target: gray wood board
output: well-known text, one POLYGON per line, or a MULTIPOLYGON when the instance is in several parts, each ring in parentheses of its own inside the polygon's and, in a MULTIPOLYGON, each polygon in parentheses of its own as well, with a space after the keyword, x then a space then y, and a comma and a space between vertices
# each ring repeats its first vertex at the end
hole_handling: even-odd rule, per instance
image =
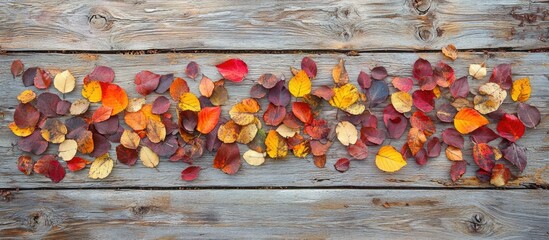
POLYGON ((137 1, 67 1, 9 0, 0 2, 0 47, 5 50, 99 50, 103 51, 159 49, 278 50, 437 50, 451 43, 462 49, 510 48, 515 49, 536 49, 549 47, 549 9, 546 1, 511 0, 478 2, 469 0, 431 1, 374 0, 324 1, 256 1, 252 4, 248 1, 165 1, 159 0, 137 1))
POLYGON ((109 239, 122 236, 132 239, 182 239, 195 238, 224 239, 233 238, 244 239, 253 238, 312 239, 343 238, 408 239, 412 236, 423 239, 469 239, 480 237, 499 239, 521 238, 528 239, 546 239, 549 226, 549 192, 542 190, 491 191, 480 190, 330 190, 301 189, 297 190, 196 190, 172 191, 156 190, 152 191, 136 190, 126 191, 104 190, 38 190, 13 192, 11 201, 2 203, 0 210, 0 237, 62 239, 69 237, 82 239, 109 239))
MULTIPOLYGON (((16 97, 24 88, 20 79, 13 80, 9 68, 13 59, 22 59, 27 67, 35 66, 71 70, 78 80, 78 85, 75 91, 64 96, 71 101, 81 97, 82 78, 97 65, 111 66, 116 73, 115 83, 119 84, 127 90, 130 97, 138 97, 133 82, 135 74, 142 70, 151 70, 163 74, 172 72, 182 77, 184 68, 189 61, 193 60, 199 63, 204 73, 213 79, 221 78, 214 65, 232 57, 240 57, 249 64, 250 73, 241 84, 226 83, 231 98, 228 104, 222 108, 225 117, 230 106, 249 95, 248 90, 257 78, 263 73, 269 72, 290 77, 289 66, 299 67, 303 54, 161 54, 143 55, 91 54, 45 54, 21 54, 0 56, 0 85, 4 94, 0 95, 0 110, 3 114, 0 124, 0 158, 4 164, 0 171, 0 188, 82 188, 105 187, 177 187, 181 186, 204 187, 226 186, 271 187, 285 186, 314 187, 360 186, 369 187, 492 187, 479 183, 473 175, 477 168, 472 158, 471 151, 472 144, 466 136, 465 158, 470 164, 463 180, 453 184, 449 178, 450 163, 443 153, 437 158, 430 160, 426 166, 420 167, 411 158, 401 171, 391 174, 378 171, 373 161, 379 147, 369 147, 369 157, 364 161, 352 161, 350 170, 345 173, 336 172, 332 166, 339 157, 348 157, 344 146, 336 141, 331 148, 325 169, 315 168, 310 156, 305 159, 290 157, 285 160, 268 160, 263 166, 253 167, 244 162, 239 173, 231 177, 212 167, 213 154, 208 153, 194 162, 203 169, 198 179, 192 182, 185 182, 180 179, 180 172, 188 165, 181 162, 172 163, 163 158, 157 170, 146 168, 140 163, 132 167, 118 163, 109 177, 103 180, 90 180, 86 170, 74 173, 70 172, 61 183, 54 184, 48 179, 40 175, 25 176, 17 170, 16 162, 21 153, 14 145, 18 138, 6 127, 13 119, 13 112, 18 103, 16 97)), ((518 143, 527 148, 528 164, 524 173, 516 180, 509 183, 510 187, 522 187, 534 184, 547 186, 549 179, 549 139, 548 135, 549 123, 547 115, 549 111, 548 55, 543 53, 461 53, 459 59, 452 63, 458 77, 467 75, 468 64, 486 62, 490 72, 483 81, 469 80, 473 92, 490 77, 491 68, 500 63, 513 63, 513 78, 529 77, 533 87, 532 97, 528 102, 538 107, 543 114, 542 123, 535 129, 529 129, 518 143)), ((319 70, 318 78, 313 81, 314 87, 324 84, 332 85, 331 70, 340 58, 346 59, 351 81, 356 84, 356 78, 360 70, 367 71, 377 65, 386 66, 390 75, 385 81, 390 82, 393 76, 410 76, 412 63, 420 56, 434 63, 442 59, 441 53, 370 53, 352 57, 341 54, 308 55, 317 61, 319 70)), ((335 126, 336 111, 332 107, 326 106, 322 116, 335 126)), ((516 112, 516 104, 508 96, 502 108, 510 112, 516 112)), ((383 144, 390 144, 400 149, 404 142, 405 136, 398 140, 386 140, 383 144)), ((380 127, 384 104, 371 110, 378 117, 380 127)), ((433 117, 437 123, 437 137, 443 129, 454 126, 441 123, 433 117)), ((198 81, 188 80, 191 91, 198 94, 198 81)), ((48 152, 57 155, 57 145, 50 145, 48 152)), ((158 95, 152 94, 146 98, 151 103, 158 95)), ((496 129, 493 120, 490 128, 496 129)), ((248 147, 241 146, 241 153, 248 147)), ((49 91, 57 93, 52 86, 49 91)), ((266 100, 261 103, 266 109, 266 100)), ((111 157, 117 155, 111 150, 111 157)), ((117 144, 112 144, 113 151, 117 144)), ((498 145, 496 140, 492 145, 498 145)), ((389 84, 393 93, 394 88, 389 84)), ((175 113, 173 105, 171 111, 175 113)))

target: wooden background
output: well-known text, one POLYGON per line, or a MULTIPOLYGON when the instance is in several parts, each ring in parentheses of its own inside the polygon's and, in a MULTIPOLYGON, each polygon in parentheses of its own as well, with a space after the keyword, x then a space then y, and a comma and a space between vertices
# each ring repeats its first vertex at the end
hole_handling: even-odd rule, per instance
MULTIPOLYGON (((0 2, 0 85, 3 92, 0 96, 0 184, 2 196, 0 204, 0 237, 5 238, 164 238, 299 238, 314 239, 337 238, 471 238, 480 236, 494 238, 549 238, 549 109, 549 1, 498 0, 488 1, 453 0, 439 1, 394 0, 330 1, 160 1, 144 0, 122 1, 60 1, 9 0, 0 2), (486 62, 489 70, 498 63, 513 63, 513 79, 529 77, 533 86, 530 102, 542 111, 542 121, 536 129, 529 129, 519 143, 527 148, 528 164, 524 172, 503 190, 478 182, 474 176, 475 167, 471 155, 471 144, 467 141, 463 154, 471 165, 462 180, 452 184, 448 174, 451 163, 442 155, 421 167, 410 160, 405 168, 394 174, 383 173, 374 166, 373 159, 378 147, 370 147, 370 156, 364 161, 352 161, 350 170, 345 173, 334 171, 332 164, 346 153, 342 145, 334 143, 325 169, 315 168, 311 158, 268 161, 263 166, 253 167, 244 163, 236 176, 229 176, 211 167, 213 155, 207 154, 195 163, 204 169, 197 180, 185 183, 178 177, 187 164, 162 159, 157 171, 138 164, 132 167, 118 163, 109 177, 101 181, 88 179, 86 171, 70 173, 57 185, 41 175, 25 176, 17 170, 16 161, 21 152, 14 145, 17 139, 7 127, 13 117, 17 94, 24 89, 20 80, 13 80, 9 68, 13 59, 21 59, 26 65, 69 70, 80 80, 97 65, 108 65, 116 71, 115 82, 125 88, 131 97, 137 97, 133 83, 134 74, 142 70, 183 75, 184 68, 190 60, 198 62, 204 73, 214 79, 220 77, 213 65, 233 57, 241 58, 249 65, 250 73, 242 84, 229 84, 230 105, 245 97, 254 80, 266 71, 290 77, 289 66, 299 67, 302 57, 310 56, 318 63, 319 74, 313 85, 331 83, 331 69, 341 57, 346 60, 350 78, 354 81, 360 70, 368 71, 375 66, 386 66, 390 76, 411 76, 411 64, 420 56, 434 63, 443 59, 439 48, 454 43, 461 51, 457 61, 444 60, 456 69, 456 76, 467 75, 468 64, 486 62)), ((82 87, 80 83, 74 92, 65 96, 69 101, 78 98, 82 87)), ((508 98, 502 107, 513 113, 517 105, 508 98)), ((401 147, 404 140, 387 140, 385 144, 401 147)), ((335 112, 327 109, 323 114, 330 120, 335 120, 335 112)), ((453 125, 437 123, 437 132, 453 125)), ((198 84, 190 79, 189 86, 196 93, 198 84)), ((380 118, 383 105, 372 110, 380 118)), ((475 90, 484 81, 469 82, 475 90)), ((58 147, 51 145, 47 152, 56 153, 58 147)), ((157 95, 149 95, 146 100, 152 101, 157 95)))

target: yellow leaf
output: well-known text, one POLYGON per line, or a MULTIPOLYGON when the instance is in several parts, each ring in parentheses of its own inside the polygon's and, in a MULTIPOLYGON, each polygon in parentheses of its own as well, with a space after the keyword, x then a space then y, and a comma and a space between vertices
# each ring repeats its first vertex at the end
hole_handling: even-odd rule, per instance
POLYGON ((243 155, 244 160, 250 165, 254 166, 258 166, 263 164, 265 161, 265 159, 266 153, 262 153, 249 149, 251 150, 246 151, 243 155))
POLYGON ((11 122, 9 125, 10 130, 17 136, 22 137, 26 137, 32 134, 35 129, 35 127, 24 128, 20 128, 14 123, 16 122, 11 122))
POLYGON ((125 129, 122 134, 120 139, 120 143, 125 147, 129 149, 137 149, 139 145, 140 141, 140 138, 138 134, 132 131, 125 129))
POLYGON ((404 113, 411 111, 413 103, 412 98, 412 97, 408 92, 401 91, 397 92, 396 92, 391 95, 391 102, 397 112, 404 113))
POLYGON ((112 171, 114 165, 114 161, 113 160, 109 155, 107 152, 94 160, 90 167, 89 175, 89 178, 96 179, 103 179, 107 177, 112 171))
POLYGON ((286 143, 284 138, 279 135, 275 130, 270 130, 265 140, 266 150, 269 157, 274 158, 282 158, 286 157, 288 151, 288 147, 286 143))
POLYGON ((158 143, 164 140, 166 136, 166 130, 165 126, 162 122, 149 119, 147 125, 146 129, 147 131, 147 136, 151 142, 156 143, 158 143))
POLYGON ((68 93, 74 90, 76 82, 74 76, 67 70, 64 71, 56 75, 54 79, 54 87, 59 91, 62 93, 68 93))
POLYGON ((359 99, 360 95, 357 88, 352 84, 346 84, 342 86, 334 88, 334 96, 330 99, 329 103, 333 106, 341 109, 345 109, 349 107, 353 104, 359 99))
POLYGON ((343 121, 339 123, 338 123, 336 127, 336 132, 338 140, 344 145, 347 146, 351 145, 356 143, 358 139, 358 132, 355 126, 351 123, 347 121, 343 121))
POLYGON ((142 146, 140 152, 139 151, 139 156, 144 166, 151 168, 155 168, 159 163, 159 156, 155 153, 149 148, 145 146, 142 146))
POLYGON ((309 78, 307 74, 304 70, 300 70, 295 76, 291 78, 288 84, 289 90, 291 94, 295 97, 302 97, 307 94, 311 93, 311 81, 309 78))
POLYGON ((445 151, 447 158, 452 161, 462 161, 463 159, 462 152, 459 148, 452 146, 448 146, 445 151))
POLYGON ((102 97, 102 92, 100 83, 97 81, 91 81, 86 84, 84 84, 82 91, 82 96, 87 99, 91 102, 93 103, 101 101, 102 97))
POLYGON ((381 147, 378 152, 376 156, 375 162, 377 167, 381 170, 387 172, 395 172, 399 170, 407 164, 401 153, 396 150, 393 146, 386 145, 381 147))
POLYGON ((479 64, 470 64, 469 69, 469 75, 478 80, 479 80, 485 77, 487 72, 486 68, 483 63, 482 65, 479 64))
POLYGON ((528 100, 530 96, 531 92, 531 87, 529 78, 523 78, 517 80, 513 82, 513 86, 511 92, 511 98, 515 101, 524 102, 528 100))
POLYGON ((303 141, 296 145, 292 148, 294 156, 298 157, 299 158, 304 158, 309 154, 310 150, 310 146, 308 141, 303 141))
POLYGON ((72 159, 75 155, 77 151, 78 146, 76 141, 71 139, 67 139, 60 144, 58 149, 59 153, 58 155, 65 161, 68 161, 72 159))
POLYGON ((236 104, 230 109, 229 114, 232 120, 239 125, 243 126, 251 123, 254 122, 255 118, 254 113, 258 112, 260 110, 260 106, 256 100, 252 98, 247 98, 236 104))
POLYGON ((143 105, 140 111, 142 112, 142 113, 146 118, 147 119, 153 120, 159 122, 161 122, 161 119, 159 115, 152 113, 152 104, 147 104, 143 105))
POLYGON ((363 113, 366 109, 366 107, 363 103, 359 102, 355 102, 355 103, 348 107, 344 109, 343 110, 348 113, 352 115, 359 115, 363 113))
POLYGON ((36 94, 32 90, 28 89, 30 90, 25 90, 18 95, 17 99, 22 103, 26 103, 30 102, 36 98, 36 94))
POLYGON ((180 96, 179 107, 182 111, 189 110, 196 112, 198 112, 201 110, 200 103, 198 99, 194 94, 190 92, 186 92, 180 96))
POLYGON ((251 142, 255 137, 258 131, 258 128, 256 124, 252 123, 251 123, 241 128, 240 132, 236 141, 239 143, 243 144, 247 144, 251 142))

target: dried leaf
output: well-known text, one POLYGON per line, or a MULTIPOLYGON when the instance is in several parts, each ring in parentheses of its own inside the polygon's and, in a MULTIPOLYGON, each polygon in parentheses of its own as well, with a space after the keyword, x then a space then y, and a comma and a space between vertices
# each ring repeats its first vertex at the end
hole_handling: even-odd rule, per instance
POLYGON ((466 171, 467 163, 466 161, 454 161, 451 166, 450 171, 451 180, 454 182, 455 182, 461 178, 466 171))
POLYGON ((212 80, 204 75, 203 75, 201 80, 199 84, 199 90, 202 96, 209 97, 211 97, 214 91, 215 86, 212 80))
POLYGON ((196 79, 197 76, 200 71, 199 66, 196 62, 192 61, 190 61, 185 70, 185 73, 189 78, 196 79))
POLYGON ((453 97, 456 98, 463 97, 461 98, 466 98, 469 93, 470 90, 467 77, 463 77, 454 81, 450 86, 450 91, 453 97))
POLYGON ((514 115, 508 114, 504 114, 504 115, 500 120, 497 125, 497 129, 498 133, 501 137, 506 139, 512 142, 516 142, 517 140, 521 138, 525 131, 525 127, 523 123, 514 115))
POLYGON ((362 140, 358 139, 355 144, 352 144, 347 147, 347 150, 350 155, 354 158, 358 160, 362 160, 367 158, 368 154, 368 148, 364 143, 362 140))
POLYGON ((68 93, 74 90, 76 83, 74 76, 67 70, 64 71, 56 75, 54 79, 54 87, 59 91, 62 93, 68 93))
POLYGON ((65 135, 66 135, 68 131, 66 127, 60 120, 54 119, 48 119, 42 128, 41 133, 42 137, 47 141, 53 143, 61 143, 66 140, 65 139, 65 135))
MULTIPOLYGON (((25 135, 28 137, 21 136, 21 137, 25 137, 18 140, 17 145, 19 149, 23 151, 32 153, 36 155, 40 155, 45 152, 48 146, 48 142, 43 139, 41 135, 39 130, 33 130, 35 131, 31 131, 29 135, 25 135)), ((10 130, 12 125, 12 124, 10 124, 10 130)), ((16 127, 14 123, 13 122, 13 126, 15 126, 16 127)))
POLYGON ((463 155, 461 149, 457 148, 453 146, 448 146, 445 151, 447 158, 452 161, 463 161, 463 155))
POLYGON ((341 59, 340 59, 337 65, 336 64, 332 70, 332 76, 335 84, 339 86, 342 86, 348 83, 349 81, 349 77, 347 71, 345 67, 345 60, 341 59))
POLYGON ((484 64, 470 64, 469 69, 469 75, 478 80, 479 80, 485 77, 487 73, 486 66, 485 68, 484 64))
POLYGON ((232 143, 228 144, 223 142, 219 148, 214 159, 213 163, 213 167, 222 170, 224 173, 232 175, 237 173, 240 167, 241 163, 240 153, 237 143, 232 143))
POLYGON ((124 131, 122 134, 120 141, 121 145, 129 149, 137 149, 139 145, 141 139, 138 134, 132 131, 128 130, 124 130, 124 131))
POLYGON ((309 77, 310 78, 314 79, 316 77, 317 73, 317 66, 315 61, 308 57, 304 57, 301 62, 301 69, 305 71, 309 77))
POLYGON ((295 97, 302 97, 307 94, 311 93, 311 81, 308 76, 306 72, 302 69, 301 71, 289 80, 288 86, 290 93, 295 97))
POLYGON ((174 101, 180 101, 180 97, 184 94, 189 92, 189 88, 186 81, 184 79, 180 78, 175 78, 171 84, 169 90, 170 95, 174 101))
POLYGON ((185 181, 191 181, 195 180, 198 176, 201 169, 199 166, 189 166, 181 172, 181 179, 185 181))
POLYGON ((392 81, 393 86, 397 89, 404 92, 408 92, 412 89, 413 85, 413 80, 409 78, 394 77, 392 81))
POLYGON ((369 89, 371 86, 372 81, 369 75, 362 71, 361 71, 358 76, 357 81, 359 85, 362 89, 369 89))
POLYGON ((489 81, 497 84, 500 85, 503 89, 507 90, 511 89, 513 83, 512 80, 512 75, 511 64, 500 64, 493 68, 492 74, 489 81))
POLYGON ((258 166, 262 165, 265 161, 266 153, 263 153, 252 150, 247 150, 243 155, 244 160, 250 165, 254 166, 258 166))
POLYGON ((155 120, 149 119, 147 125, 146 129, 147 133, 147 136, 151 142, 155 143, 159 143, 160 141, 164 141, 164 140, 166 136, 166 129, 163 123, 155 120))
POLYGON ((144 96, 146 96, 152 92, 158 87, 160 80, 161 75, 148 71, 145 70, 140 72, 135 76, 134 83, 136 86, 136 91, 140 94, 144 96))
POLYGON ((349 122, 347 121, 342 121, 337 124, 336 129, 337 138, 343 145, 348 146, 356 143, 358 139, 358 132, 355 126, 349 122))
POLYGON ((218 130, 217 135, 218 139, 222 141, 224 143, 234 143, 237 139, 239 135, 240 130, 240 126, 237 124, 232 120, 231 120, 221 125, 218 130))
POLYGON ((541 115, 539 110, 534 106, 524 103, 519 103, 517 110, 517 114, 519 119, 525 126, 530 128, 534 128, 540 123, 541 119, 541 115))
POLYGON ((258 126, 254 123, 258 123, 259 122, 258 120, 255 122, 241 127, 240 131, 236 140, 238 143, 247 144, 251 142, 255 137, 258 131, 258 126))
POLYGON ((425 135, 424 132, 417 128, 413 127, 409 129, 409 131, 407 139, 407 143, 409 148, 411 152, 414 156, 422 149, 424 144, 427 140, 425 135))
POLYGON ((346 84, 339 87, 337 87, 333 89, 335 94, 334 95, 329 101, 330 105, 331 105, 340 109, 345 109, 349 107, 357 101, 358 101, 359 97, 358 89, 353 85, 351 84, 346 84))
POLYGON ((114 161, 113 160, 109 155, 110 154, 106 153, 98 157, 92 162, 88 176, 89 178, 94 179, 103 179, 109 176, 112 171, 114 165, 114 161))
POLYGON ((508 93, 498 85, 494 83, 488 82, 479 87, 479 95, 475 96, 474 101, 475 106, 474 108, 481 113, 484 114, 492 113, 498 109, 505 99, 508 93))
POLYGON ((28 103, 36 99, 36 93, 29 89, 27 90, 25 90, 18 95, 17 99, 22 103, 28 103))
POLYGON ((266 151, 269 157, 274 159, 279 158, 285 158, 286 156, 288 151, 288 147, 286 143, 284 138, 278 134, 275 130, 270 130, 267 135, 266 140, 265 138, 266 151))
POLYGON ((108 83, 113 82, 115 77, 115 74, 111 67, 104 66, 96 66, 93 71, 84 78, 83 82, 86 84, 90 81, 96 81, 108 83))
POLYGON ((85 84, 84 85, 82 91, 82 96, 87 99, 91 102, 93 103, 101 101, 102 97, 102 90, 99 81, 91 81, 85 84))
POLYGON ((207 134, 213 130, 217 124, 219 120, 221 112, 221 108, 219 107, 205 107, 207 108, 203 108, 198 114, 198 117, 197 130, 203 134, 207 134))
POLYGON ((104 121, 110 118, 113 110, 111 107, 105 106, 100 106, 93 114, 91 120, 92 122, 97 123, 104 121))
POLYGON ((48 72, 40 68, 37 68, 35 77, 34 78, 34 86, 39 89, 46 89, 50 86, 52 81, 51 76, 48 72))
POLYGON ((494 166, 495 162, 494 154, 492 149, 488 144, 484 143, 477 143, 479 144, 474 144, 473 149, 473 157, 476 164, 482 169, 486 171, 490 172, 494 166))
POLYGON ((502 164, 496 164, 492 170, 492 175, 490 181, 491 184, 497 187, 501 187, 506 185, 511 177, 511 174, 509 169, 502 164))
POLYGON ((393 146, 387 145, 381 147, 376 155, 375 162, 376 166, 381 170, 387 172, 395 172, 399 170, 407 164, 401 153, 396 150, 393 146))
MULTIPOLYGON (((24 69, 24 65, 21 60, 14 60, 11 65, 11 67, 10 69, 13 77, 15 80, 15 77, 20 75, 22 74, 24 69)), ((316 73, 316 64, 315 66, 315 75, 316 73)))
POLYGON ((77 149, 77 143, 75 140, 69 139, 67 139, 60 144, 58 149, 59 153, 58 155, 65 161, 69 161, 70 160, 76 155, 77 149))
POLYGON ((268 96, 269 102, 270 102, 277 106, 281 106, 283 107, 288 105, 290 101, 291 96, 289 91, 284 85, 284 81, 279 81, 274 87, 270 89, 268 96))
POLYGON ((334 164, 334 168, 338 171, 341 172, 345 172, 349 169, 350 165, 350 160, 347 158, 341 158, 334 164))
POLYGON ((14 117, 14 121, 18 128, 34 128, 37 124, 40 118, 40 112, 33 106, 29 103, 25 104, 21 103, 15 108, 14 117))
POLYGON ((145 146, 142 146, 139 152, 139 157, 143 165, 150 168, 156 168, 156 167, 159 163, 159 156, 149 148, 145 146))
POLYGON ((65 171, 63 167, 60 163, 55 157, 54 155, 44 155, 34 164, 33 169, 35 173, 41 174, 51 179, 53 183, 57 183, 61 181, 65 176, 65 171))
POLYGON ((278 126, 284 119, 286 115, 286 111, 285 107, 283 107, 277 106, 271 103, 270 102, 263 116, 263 120, 264 120, 266 125, 271 126, 278 126))
POLYGON ((457 49, 453 44, 449 44, 441 49, 444 56, 453 60, 456 60, 458 55, 458 53, 457 49))
POLYGON ((523 102, 527 101, 530 97, 531 91, 530 81, 529 78, 522 78, 513 82, 513 86, 511 90, 511 98, 515 101, 523 102))
POLYGON ((20 128, 14 123, 16 122, 11 122, 8 126, 14 135, 22 137, 26 137, 32 134, 35 129, 35 127, 24 128, 20 128))
POLYGON ((480 127, 488 124, 489 122, 487 119, 475 110, 470 108, 462 108, 456 115, 454 121, 454 125, 457 131, 458 131, 462 134, 467 134, 475 130, 480 127))
POLYGON ((238 124, 242 126, 247 125, 253 122, 255 118, 254 113, 258 112, 260 110, 260 106, 259 104, 255 99, 251 98, 248 98, 244 99, 240 102, 236 104, 230 109, 229 114, 232 120, 233 120, 238 124))
POLYGON ((169 90, 170 87, 173 82, 174 78, 174 74, 170 73, 171 74, 166 74, 161 76, 159 80, 159 84, 157 88, 155 90, 156 93, 164 93, 169 90))
POLYGON ((19 171, 20 171, 26 175, 30 175, 31 174, 33 170, 34 162, 30 156, 26 155, 23 155, 18 158, 18 162, 17 164, 19 171))

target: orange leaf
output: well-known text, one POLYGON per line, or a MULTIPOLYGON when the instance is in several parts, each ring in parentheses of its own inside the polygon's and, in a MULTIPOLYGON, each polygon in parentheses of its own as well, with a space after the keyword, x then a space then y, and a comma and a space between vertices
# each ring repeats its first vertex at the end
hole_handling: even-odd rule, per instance
POLYGON ((219 107, 204 107, 198 114, 198 120, 197 129, 200 133, 205 134, 207 134, 213 130, 217 124, 218 123, 221 112, 221 108, 219 107))
POLYGON ((143 114, 142 110, 135 112, 126 112, 124 118, 126 124, 134 130, 137 131, 145 129, 147 125, 147 117, 143 114))
POLYGON ((91 117, 92 122, 96 123, 104 121, 110 118, 113 110, 113 108, 106 106, 101 106, 93 113, 92 118, 91 117))
POLYGON ((220 169, 227 174, 235 174, 239 170, 240 166, 240 153, 237 143, 232 143, 228 144, 226 143, 222 143, 218 150, 213 162, 213 167, 220 169))
POLYGON ((480 127, 488 124, 489 122, 485 117, 475 110, 470 108, 462 108, 455 116, 454 121, 454 125, 457 130, 462 134, 467 134, 475 130, 480 127))
POLYGON ((175 78, 170 87, 169 90, 170 95, 174 101, 179 101, 181 95, 185 93, 189 92, 189 88, 186 81, 184 79, 180 78, 175 78))
POLYGON ((125 109, 128 105, 128 97, 124 89, 119 86, 115 84, 105 83, 101 83, 102 89, 102 100, 103 106, 110 107, 113 109, 111 115, 115 115, 119 113, 125 109))

